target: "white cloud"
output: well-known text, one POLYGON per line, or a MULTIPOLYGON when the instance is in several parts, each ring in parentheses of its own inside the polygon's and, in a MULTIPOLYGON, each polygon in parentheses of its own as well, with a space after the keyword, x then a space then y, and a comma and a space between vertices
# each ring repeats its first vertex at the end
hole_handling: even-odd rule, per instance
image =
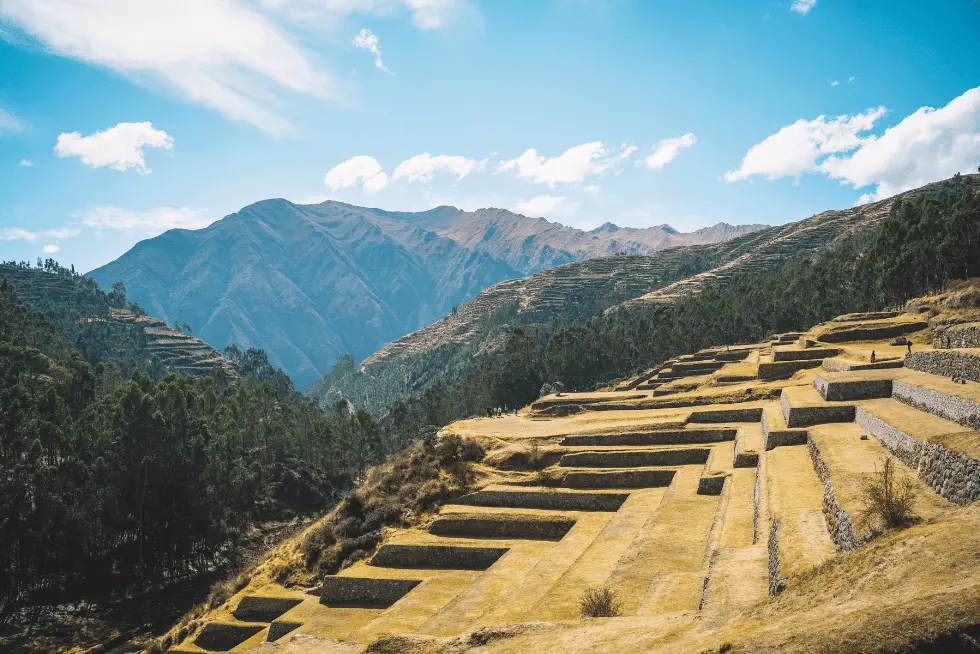
POLYGON ((836 87, 840 85, 840 82, 837 80, 835 80, 830 83, 830 84, 832 87, 836 87))
POLYGON ((639 148, 634 145, 624 145, 622 151, 619 156, 619 158, 624 160, 630 158, 634 152, 636 152, 639 148))
POLYGON ((359 155, 339 164, 326 173, 324 183, 333 190, 352 187, 361 184, 366 192, 374 193, 385 187, 388 183, 388 177, 382 167, 374 157, 366 155, 359 155))
POLYGON ((210 107, 235 120, 247 122, 277 136, 292 133, 293 127, 281 114, 273 88, 283 89, 316 97, 328 97, 333 91, 332 77, 313 66, 307 54, 269 20, 245 3, 217 0, 0 0, 0 13, 45 44, 50 51, 172 89, 188 101, 210 107))
POLYGON ((41 239, 52 239, 61 240, 71 238, 78 235, 79 230, 74 228, 63 228, 34 231, 18 227, 0 229, 0 239, 5 240, 23 240, 29 242, 35 242, 41 239))
POLYGON ((794 0, 794 1, 791 7, 792 10, 801 14, 805 15, 813 8, 817 1, 818 0, 794 0))
POLYGON ((454 175, 457 179, 461 179, 475 170, 480 169, 485 165, 485 161, 479 161, 461 156, 441 155, 433 156, 428 153, 423 153, 414 156, 400 163, 392 175, 393 180, 405 178, 409 181, 430 181, 434 174, 439 171, 446 171, 454 175))
POLYGON ((597 195, 601 191, 601 187, 598 185, 588 185, 583 188, 584 191, 593 195, 597 195))
POLYGON ((726 174, 725 179, 730 182, 764 174, 769 179, 800 175, 805 172, 819 172, 856 188, 875 187, 873 191, 863 195, 859 203, 880 199, 960 173, 974 172, 980 159, 980 87, 969 90, 941 108, 923 107, 888 129, 881 136, 865 135, 885 113, 884 107, 853 116, 841 116, 831 121, 822 116, 812 121, 801 120, 782 129, 748 151, 741 167, 726 174))
POLYGON ((100 206, 87 210, 82 216, 82 221, 86 226, 99 230, 133 230, 146 232, 152 235, 158 234, 170 229, 199 229, 207 226, 213 222, 205 210, 186 207, 160 207, 147 211, 134 211, 112 206, 100 206))
POLYGON ((855 81, 856 77, 857 76, 850 76, 848 80, 848 83, 855 81))
POLYGON ((29 167, 33 166, 33 161, 29 159, 23 158, 20 161, 19 165, 22 167, 29 167))
POLYGON ((571 201, 564 196, 540 195, 525 201, 518 202, 513 208, 516 212, 531 216, 568 216, 574 214, 579 206, 578 202, 571 201))
POLYGON ((852 116, 844 115, 831 120, 821 115, 812 121, 802 119, 781 129, 750 149, 745 156, 739 169, 730 171, 723 176, 727 183, 747 179, 754 175, 764 175, 770 180, 791 176, 799 177, 803 173, 814 169, 819 159, 828 155, 854 150, 862 144, 863 140, 860 134, 869 130, 885 113, 884 106, 852 116))
POLYGON ((42 251, 44 253, 51 254, 59 252, 61 248, 57 245, 53 244, 48 244, 43 246, 42 251))
POLYGON ((941 108, 922 107, 896 125, 887 129, 880 137, 869 137, 850 155, 829 157, 819 165, 818 169, 832 177, 859 188, 876 185, 873 199, 881 199, 959 173, 975 172, 980 161, 980 86, 966 92, 941 108))
POLYGON ((336 25, 345 15, 358 13, 385 16, 407 9, 411 14, 411 21, 417 27, 424 30, 438 29, 446 26, 470 4, 465 0, 260 0, 261 4, 267 8, 282 12, 291 19, 330 27, 336 25))
POLYGON ((153 147, 168 150, 172 147, 174 139, 165 132, 153 128, 149 121, 139 123, 121 123, 104 131, 84 137, 78 132, 59 134, 55 150, 59 157, 77 156, 86 164, 93 167, 109 167, 115 170, 124 171, 134 167, 141 175, 151 172, 146 166, 143 154, 143 147, 153 147))
POLYGON ((520 157, 498 163, 497 172, 516 170, 518 176, 538 183, 544 183, 553 188, 558 184, 580 183, 590 176, 600 175, 614 165, 602 143, 597 141, 570 148, 557 157, 549 158, 538 154, 536 149, 528 149, 520 157))
POLYGON ((657 143, 652 154, 645 158, 645 162, 648 167, 654 169, 659 170, 672 161, 680 154, 681 150, 692 147, 697 141, 696 136, 692 133, 687 133, 679 137, 664 139, 657 143))
MULTIPOLYGON (((9 112, 0 107, 0 133, 7 132, 19 132, 24 130, 26 126, 21 120, 9 112)), ((2 4, 0 4, 0 8, 2 8, 2 4)))
POLYGON ((354 38, 354 45, 358 48, 367 50, 375 55, 375 66, 387 72, 391 72, 386 66, 383 61, 379 39, 370 29, 364 28, 354 38))

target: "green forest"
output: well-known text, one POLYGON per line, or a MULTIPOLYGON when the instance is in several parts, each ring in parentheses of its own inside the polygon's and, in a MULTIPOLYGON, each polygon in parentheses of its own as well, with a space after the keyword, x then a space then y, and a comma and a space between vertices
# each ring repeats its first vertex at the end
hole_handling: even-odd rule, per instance
POLYGON ((590 390, 678 355, 711 345, 756 342, 775 332, 802 329, 845 312, 881 309, 942 288, 952 280, 980 276, 980 197, 954 177, 933 194, 899 204, 878 225, 839 241, 835 247, 791 259, 773 269, 734 277, 725 288, 710 289, 671 306, 641 306, 610 312, 591 310, 576 323, 512 322, 501 352, 459 360, 449 377, 375 415, 344 400, 323 407, 301 396, 260 350, 225 349, 237 374, 182 375, 170 373, 150 356, 139 328, 107 319, 110 306, 141 310, 127 301, 121 284, 105 294, 90 280, 52 262, 5 264, 11 274, 0 283, 0 571, 0 624, 22 607, 77 598, 88 588, 130 588, 185 579, 234 564, 236 545, 254 522, 324 513, 373 466, 456 418, 485 414, 490 407, 517 408, 537 399, 543 385, 559 381, 568 390, 590 390))

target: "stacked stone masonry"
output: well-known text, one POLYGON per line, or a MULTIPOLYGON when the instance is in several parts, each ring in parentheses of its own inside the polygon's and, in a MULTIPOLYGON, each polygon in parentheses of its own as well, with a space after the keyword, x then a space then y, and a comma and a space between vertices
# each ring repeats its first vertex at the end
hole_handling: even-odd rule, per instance
POLYGON ((857 547, 859 543, 853 520, 848 512, 839 505, 826 464, 813 437, 809 436, 807 440, 808 449, 815 470, 824 487, 822 509, 829 533, 837 551, 845 552, 857 547))
POLYGON ((959 377, 980 383, 980 355, 952 350, 933 350, 922 352, 914 352, 907 356, 905 362, 905 367, 919 371, 946 377, 959 377))

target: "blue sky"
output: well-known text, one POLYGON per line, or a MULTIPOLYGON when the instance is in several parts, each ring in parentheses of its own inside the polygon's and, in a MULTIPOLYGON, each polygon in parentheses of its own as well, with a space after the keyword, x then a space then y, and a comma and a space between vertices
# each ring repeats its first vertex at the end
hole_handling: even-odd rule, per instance
POLYGON ((980 165, 980 7, 972 0, 886 2, 866 0, 685 0, 253 0, 0 0, 0 260, 53 256, 84 271, 114 259, 139 240, 173 227, 200 227, 255 201, 276 196, 304 203, 330 198, 389 209, 420 210, 441 204, 505 207, 587 229, 608 221, 637 227, 666 223, 685 231, 722 221, 780 223, 882 197, 980 165))

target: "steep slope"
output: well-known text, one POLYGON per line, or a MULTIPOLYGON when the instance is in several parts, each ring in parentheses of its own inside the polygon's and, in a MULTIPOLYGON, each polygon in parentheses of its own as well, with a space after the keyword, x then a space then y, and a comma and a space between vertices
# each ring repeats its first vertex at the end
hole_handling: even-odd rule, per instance
MULTIPOLYGON (((454 366, 464 354, 490 349, 502 340, 497 337, 514 324, 575 322, 599 311, 648 303, 669 302, 707 286, 723 284, 736 273, 771 268, 799 253, 827 248, 858 230, 869 228, 886 216, 895 202, 921 194, 943 192, 946 182, 940 182, 872 204, 845 210, 825 212, 798 222, 753 232, 721 243, 673 248, 645 256, 618 256, 569 264, 489 287, 450 316, 388 344, 365 360, 362 367, 343 376, 332 375, 310 390, 320 396, 333 390, 360 399, 366 392, 375 397, 386 397, 410 390, 421 390, 429 380, 446 379, 446 370, 436 370, 455 354, 454 366), (414 381, 410 385, 392 371, 410 372, 414 381)), ((980 187, 980 175, 963 176, 962 183, 980 187)))
POLYGON ((676 242, 699 242, 730 237, 758 226, 717 226, 695 234, 680 234, 669 228, 620 229, 608 225, 590 233, 496 209, 467 212, 444 206, 420 213, 392 212, 329 201, 316 205, 296 205, 284 200, 267 200, 247 207, 200 231, 174 230, 140 243, 115 261, 89 273, 106 289, 115 281, 124 281, 130 297, 164 320, 190 323, 198 335, 219 349, 230 343, 267 350, 272 364, 287 371, 301 390, 325 373, 330 365, 347 352, 358 361, 392 340, 436 320, 491 285, 561 263, 626 251, 650 252, 676 242))

